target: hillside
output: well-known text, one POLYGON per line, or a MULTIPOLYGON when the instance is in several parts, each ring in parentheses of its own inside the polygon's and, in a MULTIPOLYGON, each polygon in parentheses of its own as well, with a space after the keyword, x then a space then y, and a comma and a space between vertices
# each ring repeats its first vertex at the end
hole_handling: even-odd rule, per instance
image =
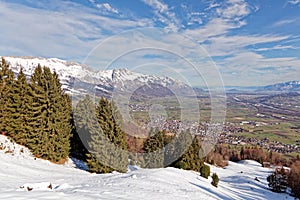
POLYGON ((278 83, 271 85, 269 85, 265 86, 258 90, 259 91, 265 91, 282 92, 299 92, 300 90, 300 82, 298 81, 287 81, 289 82, 278 83))
POLYGON ((63 200, 72 199, 144 199, 159 199, 163 200, 178 199, 247 199, 294 199, 286 194, 279 194, 271 192, 267 187, 266 178, 271 169, 261 168, 259 163, 252 161, 245 161, 238 163, 229 162, 229 166, 224 169, 211 166, 211 171, 217 173, 221 179, 218 188, 213 187, 210 183, 211 179, 205 179, 201 177, 195 172, 182 170, 173 168, 155 169, 141 169, 131 166, 125 174, 116 173, 106 174, 93 174, 74 168, 75 164, 70 160, 66 165, 58 165, 42 160, 33 158, 26 148, 12 143, 4 136, 0 134, 0 144, 3 148, 0 151, 0 189, 1 199, 11 199, 15 200, 34 199, 59 199, 63 200), (260 181, 254 181, 256 176, 260 181))

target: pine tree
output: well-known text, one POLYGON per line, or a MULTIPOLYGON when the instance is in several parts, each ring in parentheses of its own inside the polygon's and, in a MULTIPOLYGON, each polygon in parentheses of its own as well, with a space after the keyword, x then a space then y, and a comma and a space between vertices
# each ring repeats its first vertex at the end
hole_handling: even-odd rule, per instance
POLYGON ((201 157, 200 156, 201 147, 199 139, 197 137, 193 138, 193 139, 191 144, 184 154, 181 156, 175 164, 175 167, 178 167, 183 169, 190 170, 199 171, 203 165, 204 163, 201 157))
POLYGON ((78 134, 89 151, 90 152, 87 156, 87 163, 89 171, 97 173, 107 173, 111 172, 115 170, 126 173, 128 162, 126 135, 121 129, 116 120, 113 113, 115 112, 115 116, 119 115, 118 116, 118 120, 121 119, 119 113, 112 103, 102 97, 96 107, 88 95, 86 98, 78 103, 74 114, 75 122, 78 134))
POLYGON ((164 167, 164 146, 165 132, 157 129, 151 129, 149 133, 149 137, 147 139, 144 144, 143 151, 144 149, 144 156, 145 168, 159 168, 164 167))
POLYGON ((46 67, 41 68, 40 64, 35 70, 31 78, 30 83, 29 92, 30 96, 28 102, 29 102, 28 111, 28 124, 30 128, 27 143, 33 154, 41 158, 47 159, 54 162, 63 162, 68 156, 70 148, 69 140, 71 135, 71 100, 63 91, 58 76, 55 72, 51 73, 50 69, 46 67))
POLYGON ((186 168, 185 164, 182 159, 182 158, 184 154, 189 148, 192 142, 192 137, 189 130, 185 130, 187 131, 183 131, 177 135, 172 140, 166 147, 165 150, 164 165, 174 167, 181 168, 185 169, 186 168))
POLYGON ((10 112, 7 110, 8 106, 11 102, 10 101, 9 95, 12 89, 14 81, 14 73, 9 69, 9 65, 6 62, 2 56, 2 60, 0 64, 0 133, 3 132, 5 133, 7 124, 9 123, 10 112))
MULTIPOLYGON (((83 137, 88 134, 85 134, 79 135, 78 127, 76 126, 74 112, 72 112, 71 118, 72 132, 70 140, 70 145, 71 147, 69 156, 72 157, 85 161, 86 161, 86 156, 88 153, 87 147, 84 143, 83 145, 83 141, 87 141, 87 138, 83 137)), ((82 130, 81 131, 82 133, 82 130)))
POLYGON ((274 173, 273 173, 267 177, 268 185, 271 189, 272 191, 277 192, 285 192, 287 188, 288 182, 288 175, 287 173, 283 167, 279 168, 277 168, 274 173))
POLYGON ((10 103, 7 107, 7 108, 10 113, 8 120, 7 126, 5 128, 7 134, 14 140, 18 143, 22 145, 26 145, 27 134, 30 130, 27 123, 28 119, 28 104, 29 104, 28 100, 29 96, 28 94, 29 86, 22 68, 21 68, 18 74, 17 80, 15 81, 14 82, 11 91, 8 96, 10 103))
MULTIPOLYGON (((91 159, 92 159, 91 153, 90 155, 88 151, 90 150, 89 146, 89 142, 91 141, 91 136, 94 135, 99 135, 100 133, 99 129, 101 129, 97 121, 96 112, 96 108, 94 103, 88 95, 84 98, 86 99, 81 100, 78 102, 74 111, 74 122, 76 129, 76 134, 73 135, 74 139, 73 140, 73 145, 78 145, 78 142, 80 142, 80 149, 79 150, 76 146, 75 149, 75 153, 80 154, 87 154, 85 155, 84 156, 84 160, 91 159), (87 151, 84 150, 86 149, 87 151)), ((88 162, 89 171, 93 172, 97 172, 100 170, 95 167, 92 166, 91 161, 88 162)), ((103 166, 98 167, 99 168, 103 166)))
POLYGON ((217 187, 219 182, 219 178, 217 174, 215 173, 213 173, 212 178, 212 180, 211 184, 216 187, 217 187))

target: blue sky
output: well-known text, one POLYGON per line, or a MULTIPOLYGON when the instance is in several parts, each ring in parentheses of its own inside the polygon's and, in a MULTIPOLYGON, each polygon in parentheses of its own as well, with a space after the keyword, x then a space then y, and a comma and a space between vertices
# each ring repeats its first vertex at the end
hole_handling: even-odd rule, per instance
MULTIPOLYGON (((118 43, 116 37, 103 45, 98 46, 112 36, 118 35, 124 39, 124 31, 154 27, 170 31, 173 35, 166 35, 159 37, 149 34, 143 41, 149 45, 153 43, 154 47, 163 46, 168 50, 176 52, 178 56, 195 59, 192 55, 192 51, 212 58, 216 65, 215 67, 220 73, 225 85, 263 85, 292 80, 300 80, 300 0, 235 0, 221 1, 199 0, 132 0, 128 1, 114 0, 109 1, 95 0, 77 0, 73 1, 61 0, 0 0, 0 43, 1 55, 56 57, 71 61, 84 62, 93 49, 102 60, 113 58, 118 50, 133 49, 137 43, 118 43), (191 41, 186 41, 182 36, 187 37, 191 41), (101 48, 100 52, 95 50, 96 47, 101 48), (187 55, 187 49, 192 50, 187 55)), ((166 69, 172 68, 172 58, 166 59, 168 55, 160 51, 152 52, 152 50, 143 55, 136 53, 115 63, 116 67, 123 67, 121 61, 126 68, 134 65, 134 61, 142 63, 147 62, 151 59, 165 68, 160 72, 166 75, 166 69)), ((178 62, 173 71, 182 75, 187 80, 191 80, 194 74, 185 66, 180 67, 178 62)), ((102 63, 101 70, 108 63, 102 63)), ((153 68, 149 64, 148 72, 153 68)), ((158 67, 152 70, 157 72, 158 67)), ((217 75, 213 73, 210 78, 217 75)))

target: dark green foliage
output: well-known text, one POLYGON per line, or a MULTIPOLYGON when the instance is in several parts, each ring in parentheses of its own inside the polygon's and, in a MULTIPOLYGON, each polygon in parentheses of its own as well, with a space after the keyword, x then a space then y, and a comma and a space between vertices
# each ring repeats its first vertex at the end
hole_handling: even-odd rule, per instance
MULTIPOLYGON (((192 141, 191 145, 188 148, 182 156, 175 162, 173 164, 174 167, 181 168, 186 170, 190 170, 199 171, 200 169, 204 163, 201 157, 200 156, 201 147, 199 139, 196 136, 192 141)), ((190 137, 185 138, 188 140, 189 140, 193 139, 190 137)), ((183 143, 182 144, 183 146, 183 143)))
POLYGON ((1 97, 0 101, 1 105, 0 114, 0 129, 15 141, 20 144, 27 146, 35 156, 55 162, 63 162, 68 156, 70 148, 69 139, 70 139, 71 127, 70 119, 71 115, 71 99, 63 91, 57 74, 51 72, 49 68, 38 66, 33 74, 29 83, 27 81, 22 69, 20 71, 16 80, 14 80, 14 75, 7 64, 2 60, 0 71, 0 93, 1 97))
POLYGON ((10 101, 9 95, 12 89, 14 82, 14 73, 9 68, 9 66, 4 59, 3 57, 2 60, 0 64, 0 134, 1 132, 5 133, 7 124, 9 124, 10 117, 10 113, 8 110, 8 106, 9 106, 11 102, 10 101))
POLYGON ((212 176, 212 180, 211 184, 216 187, 218 187, 219 179, 218 175, 215 173, 214 172, 212 176))
POLYGON ((179 168, 183 168, 185 169, 187 167, 184 167, 184 163, 180 162, 181 160, 182 155, 187 151, 192 142, 192 137, 189 131, 182 131, 181 133, 177 135, 169 142, 165 142, 166 144, 165 148, 164 165, 166 166, 170 166, 179 168))
POLYGON ((286 170, 282 167, 283 168, 277 168, 274 173, 273 173, 267 177, 268 185, 272 191, 280 193, 281 192, 285 192, 287 188, 288 182, 288 174, 286 170))
POLYGON ((151 129, 149 133, 149 137, 147 139, 144 144, 143 151, 144 149, 144 156, 145 168, 159 168, 164 167, 164 148, 165 132, 157 129, 151 129))
POLYGON ((71 99, 63 92, 57 73, 51 73, 50 68, 38 66, 31 77, 29 93, 30 94, 28 112, 30 118, 28 124, 31 129, 28 136, 27 145, 32 151, 32 153, 38 157, 46 159, 55 162, 62 161, 68 157, 70 148, 70 139, 72 127, 71 124, 71 99))
POLYGON ((114 106, 114 104, 103 98, 101 98, 97 106, 92 101, 88 95, 84 100, 80 101, 77 105, 74 115, 75 122, 78 134, 82 142, 89 152, 86 159, 88 167, 90 172, 101 173, 108 173, 116 170, 120 172, 126 172, 128 163, 126 136, 125 134, 121 129, 114 117, 118 115, 118 120, 121 120, 120 114, 114 106))
POLYGON ((200 175, 203 177, 207 179, 210 175, 210 167, 207 165, 203 164, 200 169, 200 175))
MULTIPOLYGON (((73 157, 81 160, 86 161, 86 156, 88 152, 88 151, 86 148, 85 144, 83 144, 83 141, 87 141, 87 139, 83 136, 86 134, 79 135, 79 132, 77 131, 74 116, 74 115, 72 112, 71 118, 72 132, 70 140, 70 148, 71 146, 70 153, 70 157, 73 157)), ((83 132, 81 129, 81 133, 83 132)))
POLYGON ((13 140, 22 145, 26 145, 27 139, 27 135, 30 130, 28 126, 28 113, 29 97, 28 93, 29 89, 29 85, 23 72, 23 71, 22 67, 15 82, 14 80, 13 86, 8 96, 10 104, 7 107, 8 111, 10 112, 10 116, 8 118, 8 122, 6 128, 5 126, 5 131, 13 140))
MULTIPOLYGON (((100 125, 102 131, 103 131, 102 135, 104 135, 104 145, 99 144, 97 140, 93 140, 93 136, 90 146, 95 146, 97 150, 99 146, 104 154, 96 155, 103 158, 99 160, 104 160, 111 168, 120 172, 126 172, 128 164, 127 143, 126 136, 125 132, 121 129, 122 123, 123 125, 123 120, 120 113, 114 103, 104 98, 101 98, 96 109, 97 116, 99 125, 100 125)), ((99 151, 96 152, 99 153, 99 151)))

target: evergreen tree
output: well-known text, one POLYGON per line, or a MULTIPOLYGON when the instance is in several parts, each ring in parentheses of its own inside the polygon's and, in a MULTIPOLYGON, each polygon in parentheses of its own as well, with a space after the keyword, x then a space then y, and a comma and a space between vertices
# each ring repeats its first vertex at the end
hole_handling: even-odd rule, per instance
POLYGON ((11 102, 10 101, 9 95, 12 89, 14 81, 14 73, 9 69, 9 65, 6 62, 2 56, 2 60, 0 64, 0 132, 4 132, 5 134, 7 124, 9 123, 10 113, 8 110, 8 106, 9 106, 11 102))
POLYGON ((70 140, 70 145, 71 147, 70 152, 70 156, 81 160, 86 161, 86 156, 88 153, 87 147, 83 142, 83 141, 87 141, 87 139, 85 136, 88 134, 83 132, 85 131, 80 130, 81 136, 79 133, 79 129, 77 132, 77 128, 78 128, 75 123, 75 120, 74 113, 72 113, 71 118, 72 132, 70 140))
MULTIPOLYGON (((107 164, 113 168, 111 169, 117 170, 121 172, 126 172, 128 164, 127 141, 125 132, 121 128, 122 124, 123 126, 123 121, 122 117, 115 104, 107 99, 101 98, 96 108, 96 111, 99 125, 100 125, 102 133, 105 137, 105 146, 102 146, 102 152, 107 155, 100 155, 105 158, 107 164)), ((98 146, 97 141, 92 139, 92 145, 98 146)))
POLYGON ((213 173, 212 178, 212 180, 211 184, 216 187, 217 187, 219 182, 219 178, 217 174, 215 173, 213 173))
POLYGON ((8 122, 6 127, 5 128, 7 134, 14 140, 18 143, 22 145, 26 145, 27 135, 27 134, 30 130, 27 123, 28 121, 28 105, 29 93, 28 95, 29 86, 22 68, 21 68, 18 74, 17 80, 13 82, 13 86, 10 93, 9 92, 8 96, 10 103, 7 107, 8 111, 10 112, 10 116, 8 118, 8 122))
POLYGON ((87 163, 89 171, 97 173, 107 173, 111 172, 115 170, 122 172, 126 172, 127 168, 128 162, 126 135, 121 129, 116 120, 113 113, 115 112, 119 119, 121 119, 119 113, 112 103, 102 97, 96 107, 88 95, 86 98, 78 103, 74 115, 77 131, 84 144, 90 152, 87 156, 87 163))
POLYGON ((287 188, 288 182, 288 175, 287 173, 283 167, 279 168, 277 168, 274 173, 273 173, 267 177, 268 185, 271 189, 272 191, 277 192, 285 192, 287 188))
MULTIPOLYGON (((92 157, 89 153, 90 148, 89 147, 89 143, 91 140, 91 135, 98 135, 100 134, 99 130, 101 129, 97 121, 96 112, 96 108, 94 103, 91 99, 90 96, 86 95, 85 99, 79 101, 76 106, 74 113, 74 122, 76 129, 76 134, 73 135, 73 140, 71 144, 73 144, 75 153, 78 154, 83 154, 84 160, 91 159, 92 159, 92 157), (79 148, 78 146, 77 146, 79 143, 80 142, 79 148)), ((88 162, 87 162, 89 169, 89 171, 94 172, 98 172, 101 170, 97 168, 102 167, 100 162, 98 167, 93 167, 92 162, 90 161, 88 162)))
POLYGON ((165 155, 164 160, 165 166, 169 166, 174 167, 181 168, 185 169, 186 168, 185 164, 182 159, 184 154, 189 148, 192 142, 192 137, 188 129, 187 131, 182 131, 180 134, 176 135, 170 143, 169 142, 165 149, 165 155))
MULTIPOLYGON (((191 145, 188 148, 182 156, 174 163, 174 167, 183 168, 181 169, 190 170, 199 171, 203 165, 204 163, 201 157, 200 156, 201 147, 199 139, 196 136, 192 141, 191 145)), ((189 139, 191 140, 192 138, 190 137, 189 139)))
POLYGON ((143 151, 144 149, 144 157, 145 167, 148 168, 159 168, 164 167, 164 146, 165 132, 157 129, 151 129, 149 133, 149 137, 147 139, 144 144, 143 151))
POLYGON ((47 159, 54 162, 63 162, 68 156, 70 148, 70 144, 69 140, 71 135, 71 101, 68 95, 63 92, 58 76, 55 72, 51 73, 50 69, 46 67, 41 68, 40 64, 35 70, 31 78, 29 92, 30 96, 28 102, 29 102, 28 111, 29 118, 28 123, 30 130, 28 135, 27 146, 31 149, 33 154, 41 158, 47 159))

